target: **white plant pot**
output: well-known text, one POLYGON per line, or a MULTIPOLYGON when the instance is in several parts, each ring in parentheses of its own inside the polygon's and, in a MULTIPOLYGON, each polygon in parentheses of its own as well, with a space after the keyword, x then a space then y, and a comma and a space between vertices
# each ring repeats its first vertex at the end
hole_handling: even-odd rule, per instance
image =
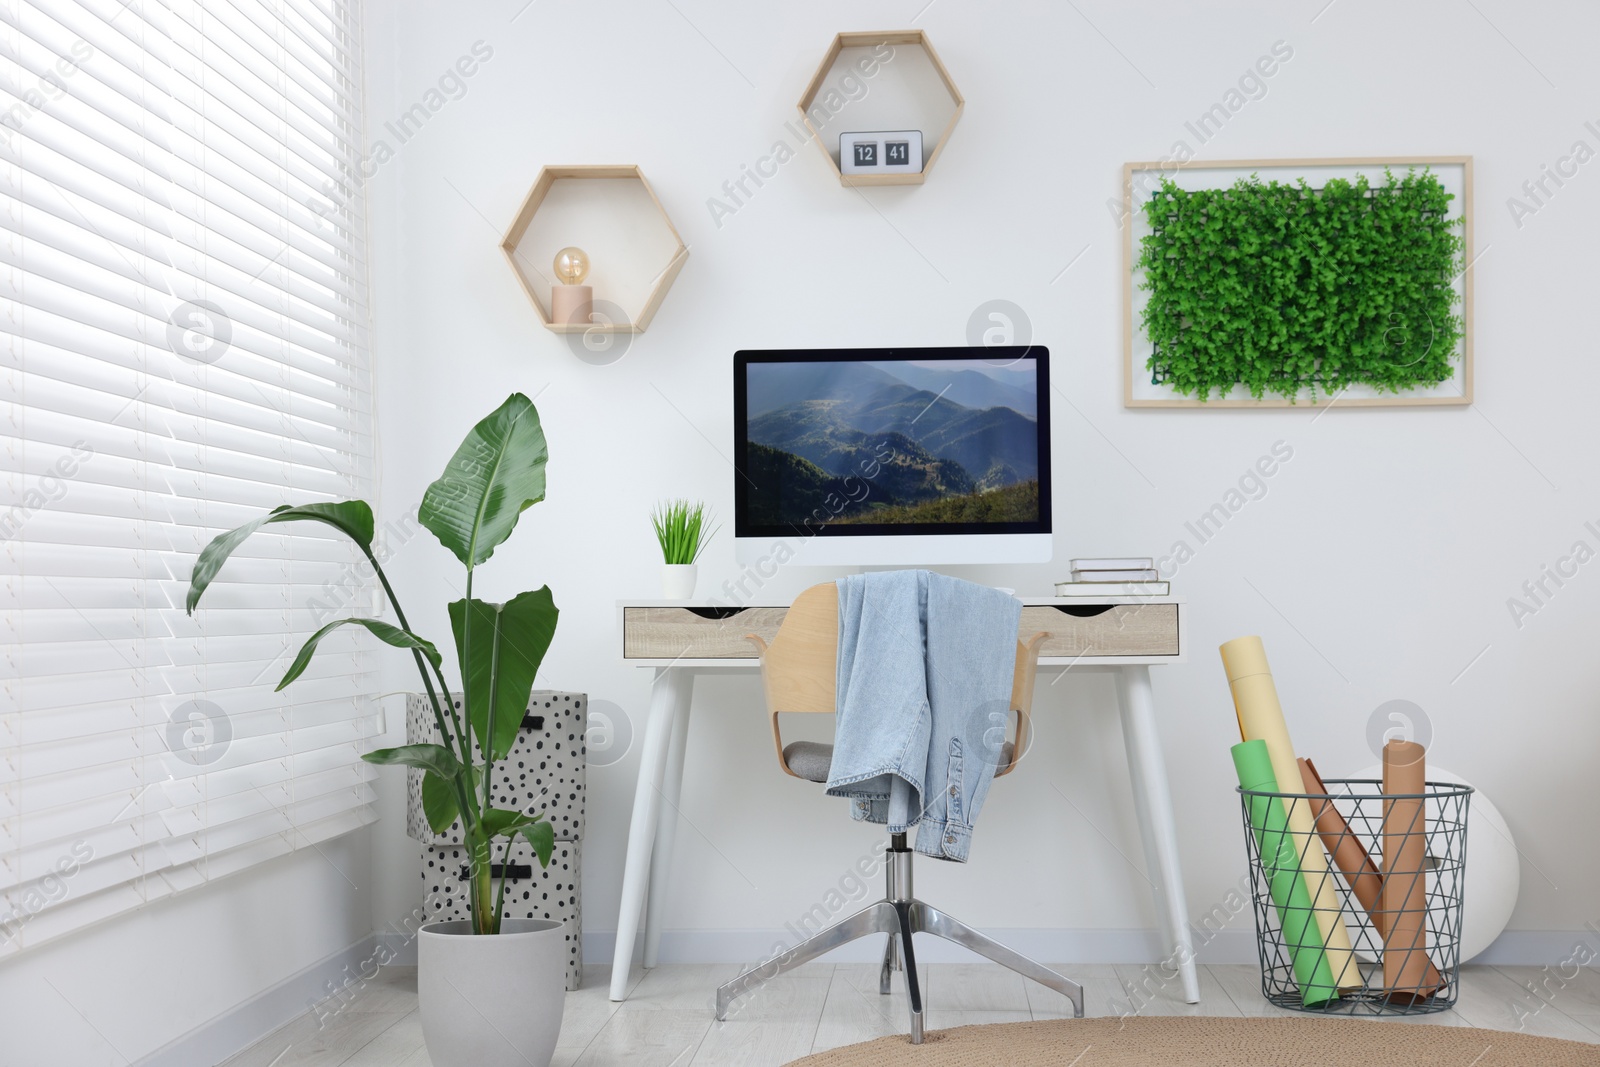
POLYGON ((548 1067, 559 1035, 563 1012, 567 946, 561 921, 505 918, 499 935, 472 935, 470 920, 435 922, 420 928, 418 944, 418 990, 420 1019, 429 1058, 434 1067, 548 1067))
POLYGON ((693 597, 697 579, 698 564, 664 564, 662 570, 663 597, 667 599, 689 599, 693 597))

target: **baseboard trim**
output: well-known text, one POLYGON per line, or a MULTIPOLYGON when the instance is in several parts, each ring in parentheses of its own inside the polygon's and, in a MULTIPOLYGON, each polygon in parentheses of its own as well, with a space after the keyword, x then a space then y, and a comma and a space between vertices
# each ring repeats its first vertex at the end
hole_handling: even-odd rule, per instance
MULTIPOLYGON (((1010 947, 1041 962, 1071 962, 1113 964, 1158 964, 1171 953, 1161 950, 1161 937, 1153 930, 1102 929, 1098 930, 995 928, 982 931, 1010 947)), ((774 930, 663 930, 660 963, 758 963, 803 939, 792 931, 774 930)), ((1506 931, 1470 963, 1507 966, 1555 966, 1565 961, 1600 958, 1600 931, 1583 929, 1567 931, 1506 931), (1576 952, 1579 945, 1588 945, 1588 953, 1576 952)), ((1199 927, 1194 932, 1197 963, 1254 964, 1259 960, 1253 929, 1209 931, 1199 927)), ((930 962, 970 962, 978 957, 960 947, 933 937, 918 938, 918 959, 930 962)), ((879 938, 870 938, 851 943, 823 957, 830 962, 878 962, 882 949, 879 938)), ((584 931, 584 963, 610 964, 615 945, 615 931, 584 931)))
POLYGON ((134 1063, 131 1067, 214 1067, 296 1018, 322 1005, 325 1011, 338 1009, 343 1003, 338 994, 347 999, 359 988, 360 976, 379 955, 380 935, 369 935, 362 940, 315 963, 223 1013, 134 1063))
POLYGON ((415 966, 417 962, 417 947, 415 934, 397 932, 390 930, 376 934, 377 943, 381 950, 386 953, 386 965, 415 966))
POLYGON ((1551 931, 1504 931, 1488 948, 1472 959, 1471 963, 1513 966, 1541 966, 1569 968, 1575 964, 1592 966, 1594 961, 1600 958, 1600 930, 1591 926, 1579 930, 1551 931))
MULTIPOLYGON (((1118 964, 1155 963, 1171 953, 1161 951, 1161 938, 1155 931, 1104 929, 1099 930, 995 928, 982 931, 1019 952, 1043 962, 1073 961, 1118 964)), ((659 957, 661 963, 756 963, 798 942, 805 935, 785 930, 665 930, 662 935, 659 957)), ((1196 948, 1196 959, 1203 963, 1255 962, 1257 958, 1253 932, 1223 930, 1196 948)), ((932 937, 918 938, 918 959, 930 962, 969 962, 980 958, 957 945, 932 937)), ((878 962, 882 951, 881 939, 869 938, 848 944, 823 957, 828 962, 878 962)), ((615 931, 584 931, 584 962, 610 964, 615 946, 615 931)))

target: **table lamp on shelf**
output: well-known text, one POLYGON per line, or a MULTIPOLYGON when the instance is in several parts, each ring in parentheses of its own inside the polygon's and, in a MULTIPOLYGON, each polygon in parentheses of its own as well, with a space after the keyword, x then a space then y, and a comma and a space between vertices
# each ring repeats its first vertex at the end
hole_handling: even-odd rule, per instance
POLYGON ((587 275, 590 265, 586 253, 580 248, 570 246, 560 250, 554 258, 553 265, 557 283, 552 286, 551 305, 552 321, 558 325, 587 324, 591 321, 593 302, 592 286, 580 284, 587 275))

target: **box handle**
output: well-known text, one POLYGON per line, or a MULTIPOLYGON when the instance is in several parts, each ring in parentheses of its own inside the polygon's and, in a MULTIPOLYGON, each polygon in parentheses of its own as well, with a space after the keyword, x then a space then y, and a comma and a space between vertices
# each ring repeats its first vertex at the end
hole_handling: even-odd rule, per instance
MULTIPOLYGON (((512 880, 520 880, 532 877, 533 871, 531 864, 510 864, 508 868, 505 864, 493 863, 490 869, 492 878, 506 877, 512 880)), ((470 865, 462 865, 459 872, 459 880, 465 882, 470 881, 470 865)))
POLYGON ((525 731, 542 731, 544 728, 544 717, 540 715, 525 714, 521 724, 521 729, 525 731))

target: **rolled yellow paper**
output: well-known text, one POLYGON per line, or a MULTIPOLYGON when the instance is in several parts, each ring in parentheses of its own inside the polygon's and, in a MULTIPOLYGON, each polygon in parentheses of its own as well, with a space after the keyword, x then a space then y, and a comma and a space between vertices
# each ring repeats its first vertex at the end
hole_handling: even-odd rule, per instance
MULTIPOLYGON (((1267 747, 1280 793, 1301 794, 1306 792, 1261 640, 1256 636, 1245 636, 1222 644, 1220 651, 1244 741, 1262 740, 1267 747)), ((1312 898, 1317 925, 1321 932, 1335 986, 1344 990, 1363 985, 1341 909, 1341 904, 1324 849, 1317 835, 1311 801, 1285 801, 1289 829, 1299 851, 1303 878, 1312 898)))

